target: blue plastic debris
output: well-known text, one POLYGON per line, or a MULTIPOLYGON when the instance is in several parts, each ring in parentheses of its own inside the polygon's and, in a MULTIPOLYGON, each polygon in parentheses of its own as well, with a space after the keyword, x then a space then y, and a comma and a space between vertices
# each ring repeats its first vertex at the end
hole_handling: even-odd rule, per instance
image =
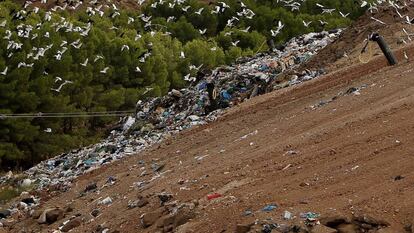
POLYGON ((265 206, 262 210, 262 211, 267 212, 273 211, 273 210, 277 208, 277 205, 273 204, 272 204, 265 206))

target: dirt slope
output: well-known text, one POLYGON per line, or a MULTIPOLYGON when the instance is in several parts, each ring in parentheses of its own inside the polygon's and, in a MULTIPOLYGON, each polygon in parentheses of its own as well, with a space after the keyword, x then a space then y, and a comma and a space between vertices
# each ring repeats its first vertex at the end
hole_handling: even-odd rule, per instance
MULTIPOLYGON (((70 207, 72 211, 65 212, 63 218, 50 225, 39 225, 33 217, 21 215, 21 221, 7 224, 6 229, 11 232, 51 232, 73 216, 79 215, 80 225, 70 232, 100 232, 107 227, 110 232, 168 232, 172 229, 177 232, 234 232, 238 224, 254 224, 251 232, 262 232, 264 223, 286 224, 284 226, 303 225, 302 213, 311 211, 320 214, 322 224, 325 217, 340 216, 334 219, 348 218, 355 220, 340 232, 413 232, 408 230, 414 222, 414 107, 414 46, 397 43, 402 37, 402 27, 411 30, 408 25, 399 24, 381 25, 373 24, 369 16, 365 16, 348 29, 342 37, 322 51, 307 64, 304 68, 327 67, 331 74, 297 86, 276 91, 250 100, 230 110, 216 122, 184 132, 142 153, 102 168, 79 178, 72 189, 65 193, 44 192, 41 210, 51 207, 63 209, 70 207), (379 31, 395 50, 400 65, 389 67, 375 45, 373 54, 378 54, 366 64, 360 63, 358 57, 364 39, 370 31, 379 31), (149 200, 143 207, 127 208, 130 201, 149 200), (97 190, 81 195, 87 185, 97 181, 97 190), (168 201, 161 206, 159 193, 173 194, 171 198, 164 196, 168 201), (269 212, 262 212, 261 208, 274 203, 278 208, 269 212), (219 192, 223 197, 207 201, 207 195, 219 192), (281 218, 285 211, 291 212, 295 218, 288 220, 281 218), (377 225, 385 221, 389 227, 377 231, 377 225), (113 202, 109 205, 98 203, 109 196, 113 202), (116 177, 113 185, 105 185, 109 177, 116 177), (371 216, 373 220, 359 220, 361 215, 371 216), (100 210, 98 217, 93 217, 90 213, 96 209, 100 210), (413 60, 408 61, 403 58, 403 51, 413 60), (154 164, 165 166, 154 172, 154 164), (345 50, 349 58, 341 57, 345 50), (252 212, 246 216, 247 210, 252 212)), ((375 17, 386 22, 392 22, 394 12, 383 8, 381 13, 375 17)))
MULTIPOLYGON (((378 32, 385 40, 392 49, 399 49, 405 46, 404 41, 408 43, 411 42, 410 40, 403 30, 404 29, 410 34, 414 32, 414 25, 406 23, 405 16, 401 19, 394 7, 388 6, 380 6, 378 12, 374 11, 372 14, 368 12, 357 20, 343 32, 341 36, 337 40, 320 51, 317 56, 313 57, 303 68, 315 69, 318 68, 326 68, 328 72, 337 70, 341 68, 360 63, 359 56, 362 49, 365 44, 364 40, 373 32, 378 32), (372 19, 372 17, 379 20, 386 24, 382 24, 372 19)), ((407 7, 399 10, 400 14, 404 16, 406 15, 410 16, 414 14, 414 3, 409 2, 407 7)), ((376 43, 373 43, 371 48, 373 54, 378 55, 382 53, 376 43)))
MULTIPOLYGON (((295 87, 281 90, 250 100, 231 110, 217 122, 185 132, 148 151, 100 169, 78 179, 71 190, 46 200, 41 208, 56 207, 64 208, 70 204, 74 211, 65 214, 65 218, 50 225, 38 225, 34 219, 22 217, 21 221, 10 226, 10 232, 51 232, 72 215, 80 214, 83 222, 71 232, 94 232, 101 223, 112 232, 160 232, 161 220, 147 228, 143 228, 139 217, 162 208, 157 194, 163 192, 172 193, 172 200, 181 203, 196 203, 190 221, 178 228, 178 232, 234 232, 236 224, 247 224, 271 218, 276 223, 300 222, 299 213, 310 211, 326 216, 339 215, 348 217, 359 214, 367 214, 386 221, 391 225, 388 232, 404 232, 403 227, 414 221, 414 144, 414 63, 405 61, 394 67, 387 67, 384 57, 378 56, 367 64, 358 64, 295 87), (137 200, 139 196, 147 197, 149 204, 141 208, 128 209, 128 200, 137 200), (92 181, 98 182, 99 192, 90 192, 80 198, 79 194, 92 181), (155 178, 150 165, 154 163, 166 165, 155 178), (283 220, 281 216, 286 209, 297 217, 293 220, 283 220), (260 211, 265 205, 276 203, 278 208, 269 212, 260 211), (111 175, 118 179, 112 186, 101 188, 111 175), (217 192, 223 194, 221 198, 208 201, 206 195, 217 192), (114 201, 109 207, 97 203, 108 196, 114 201), (100 215, 94 219, 90 214, 94 208, 100 209, 100 215), (313 109, 322 100, 330 103, 313 109), (245 210, 252 210, 254 215, 244 216, 245 210), (135 182, 149 182, 138 188, 135 182), (362 88, 358 91, 352 90, 345 94, 351 87, 362 88)), ((405 47, 409 56, 414 58, 414 47, 405 47)), ((402 61, 402 50, 397 53, 402 61)))

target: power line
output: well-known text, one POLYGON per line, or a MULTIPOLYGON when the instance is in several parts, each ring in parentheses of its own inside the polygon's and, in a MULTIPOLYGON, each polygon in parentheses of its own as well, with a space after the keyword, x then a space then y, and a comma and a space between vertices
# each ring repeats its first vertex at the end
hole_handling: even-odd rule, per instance
POLYGON ((0 112, 0 119, 19 118, 65 118, 86 117, 107 117, 126 116, 136 112, 134 111, 130 110, 128 111, 118 111, 96 112, 81 112, 59 113, 31 113, 9 114, 1 114, 0 112))

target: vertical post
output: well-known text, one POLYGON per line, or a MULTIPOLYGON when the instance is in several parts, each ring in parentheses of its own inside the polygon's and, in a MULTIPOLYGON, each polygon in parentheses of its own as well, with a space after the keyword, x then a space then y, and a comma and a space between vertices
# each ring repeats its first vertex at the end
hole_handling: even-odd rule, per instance
POLYGON ((371 35, 371 40, 376 41, 378 44, 383 53, 387 59, 389 64, 392 65, 396 65, 397 63, 397 61, 391 50, 385 41, 384 38, 377 33, 375 33, 371 35))
POLYGON ((218 108, 216 96, 214 83, 210 82, 206 84, 207 89, 210 103, 209 110, 209 112, 212 111, 216 110, 218 108))

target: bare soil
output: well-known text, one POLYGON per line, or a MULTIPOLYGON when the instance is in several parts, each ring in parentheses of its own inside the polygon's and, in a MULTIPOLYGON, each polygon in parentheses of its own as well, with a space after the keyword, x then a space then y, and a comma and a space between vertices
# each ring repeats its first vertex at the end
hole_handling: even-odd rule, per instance
MULTIPOLYGON (((251 99, 230 110, 218 121, 183 132, 144 152, 91 172, 75 181, 72 189, 64 193, 46 192, 41 209, 57 206, 62 209, 70 205, 74 211, 65 214, 65 218, 50 225, 40 225, 30 216, 22 216, 21 220, 8 226, 9 232, 51 232, 72 215, 79 214, 85 219, 82 224, 70 232, 95 232, 101 223, 112 232, 162 232, 159 221, 145 229, 139 217, 162 208, 157 194, 164 192, 173 194, 172 200, 181 203, 196 203, 194 215, 174 231, 181 232, 235 232, 236 224, 248 224, 272 218, 275 223, 293 224, 301 221, 299 213, 311 211, 318 213, 323 217, 337 215, 347 217, 365 214, 387 222, 390 227, 377 232, 404 232, 414 221, 414 62, 403 59, 403 51, 414 60, 414 46, 409 45, 394 51, 400 63, 390 68, 382 55, 377 55, 365 64, 360 63, 355 52, 350 52, 348 60, 339 59, 335 64, 328 62, 339 48, 348 49, 348 44, 338 40, 314 59, 320 59, 312 65, 330 66, 331 73, 318 79, 251 99), (128 209, 128 200, 137 200, 139 196, 147 197, 149 204, 141 208, 128 209), (80 197, 80 193, 93 181, 98 182, 99 192, 92 192, 80 197), (154 176, 150 165, 156 163, 165 165, 156 179, 150 181, 154 176), (294 214, 296 219, 283 221, 282 214, 286 210, 294 214), (110 175, 118 178, 114 185, 102 188, 110 175), (109 206, 98 204, 99 200, 110 196, 114 202, 109 206), (268 204, 276 204, 278 208, 269 212, 259 211, 268 204), (95 208, 99 208, 101 213, 96 219, 89 215, 95 208), (220 192, 221 198, 207 200, 207 195, 220 192), (310 107, 327 100, 331 102, 317 108, 310 107), (358 91, 344 95, 350 88, 362 88, 358 91), (133 182, 149 182, 140 188, 133 182), (245 210, 252 210, 252 215, 244 216, 245 210), (146 169, 147 175, 141 174, 146 169)), ((354 37, 355 44, 362 43, 365 34, 354 37)))

